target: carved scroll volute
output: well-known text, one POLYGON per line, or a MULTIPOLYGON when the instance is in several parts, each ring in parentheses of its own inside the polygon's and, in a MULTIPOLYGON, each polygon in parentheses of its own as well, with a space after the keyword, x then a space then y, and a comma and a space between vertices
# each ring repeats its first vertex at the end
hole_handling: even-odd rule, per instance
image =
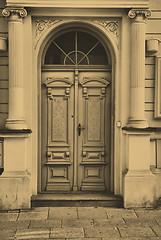
POLYGON ((135 19, 137 16, 142 15, 144 19, 146 19, 151 16, 151 14, 150 10, 146 9, 131 9, 128 13, 128 17, 131 19, 135 19))
POLYGON ((2 14, 3 16, 8 18, 9 17, 13 15, 16 15, 20 17, 18 18, 25 18, 27 16, 27 12, 26 9, 25 9, 21 7, 8 7, 4 9, 3 8, 2 14))

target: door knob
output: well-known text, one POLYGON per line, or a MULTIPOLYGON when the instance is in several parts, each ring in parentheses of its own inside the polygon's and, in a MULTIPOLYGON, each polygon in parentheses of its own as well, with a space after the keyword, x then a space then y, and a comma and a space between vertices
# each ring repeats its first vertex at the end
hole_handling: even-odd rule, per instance
POLYGON ((81 130, 85 129, 83 126, 82 128, 80 123, 78 126, 78 133, 79 137, 81 134, 81 130))

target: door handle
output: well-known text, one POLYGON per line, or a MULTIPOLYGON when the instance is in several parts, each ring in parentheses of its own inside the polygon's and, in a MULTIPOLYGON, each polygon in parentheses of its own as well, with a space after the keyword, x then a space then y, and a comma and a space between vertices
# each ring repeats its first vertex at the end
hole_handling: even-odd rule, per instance
POLYGON ((83 126, 82 128, 80 123, 78 126, 78 133, 79 137, 81 134, 81 130, 85 129, 83 126))

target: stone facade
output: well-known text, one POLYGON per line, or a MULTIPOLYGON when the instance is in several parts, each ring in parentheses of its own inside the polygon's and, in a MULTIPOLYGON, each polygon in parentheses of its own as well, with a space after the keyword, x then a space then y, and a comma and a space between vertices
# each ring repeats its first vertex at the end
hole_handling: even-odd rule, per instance
MULTIPOLYGON (((145 207, 152 206, 161 196, 161 84, 161 43, 161 5, 160 0, 145 0, 99 1, 86 2, 82 1, 49 1, 31 0, 27 1, 15 0, 2 0, 0 4, 0 135, 1 144, 0 166, 2 174, 0 176, 0 209, 23 209, 30 208, 31 197, 42 191, 42 159, 41 148, 46 147, 42 146, 43 132, 42 128, 43 118, 43 100, 40 93, 44 91, 42 85, 44 77, 58 76, 58 68, 54 70, 49 67, 44 70, 42 62, 50 39, 63 33, 70 29, 85 31, 99 39, 109 54, 111 70, 108 76, 111 82, 110 94, 111 98, 110 107, 110 148, 104 149, 105 155, 101 149, 101 160, 107 154, 109 155, 110 167, 104 178, 109 174, 109 181, 107 189, 117 195, 124 196, 124 207, 145 207)), ((80 146, 77 140, 77 129, 78 121, 74 118, 74 145, 76 150, 80 146)), ((77 161, 75 161, 73 170, 74 174, 73 191, 77 191, 77 161)), ((75 93, 81 84, 77 82, 78 72, 75 68, 75 93)), ((89 86, 85 86, 81 83, 84 89, 84 96, 86 99, 89 86)), ((66 149, 66 157, 70 166, 70 155, 66 149)), ((66 99, 70 94, 69 86, 66 92, 66 99)), ((74 109, 76 116, 78 110, 75 103, 74 109)), ((63 171, 61 170, 56 173, 58 178, 63 171)), ((105 92, 102 86, 101 99, 105 92)), ((54 85, 47 90, 51 93, 54 85)), ((57 159, 64 158, 59 153, 57 159)), ((97 175, 92 168, 91 174, 97 175)), ((73 155, 79 154, 75 149, 73 155)), ((52 157, 48 150, 48 158, 52 157)), ((75 102, 78 94, 74 95, 75 102)))

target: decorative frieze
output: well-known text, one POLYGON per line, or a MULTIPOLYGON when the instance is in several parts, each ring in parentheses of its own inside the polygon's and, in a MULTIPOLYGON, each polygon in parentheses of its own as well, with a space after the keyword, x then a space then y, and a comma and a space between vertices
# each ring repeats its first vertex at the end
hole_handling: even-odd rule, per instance
POLYGON ((102 20, 94 20, 94 22, 95 22, 107 29, 107 30, 111 32, 117 37, 119 36, 119 30, 118 32, 119 28, 119 25, 117 21, 110 21, 104 20, 100 19, 102 20))
POLYGON ((66 21, 70 21, 71 20, 75 22, 81 22, 79 21, 92 23, 97 24, 98 24, 103 27, 108 31, 113 34, 113 35, 117 42, 118 41, 119 33, 119 22, 117 21, 108 20, 107 18, 82 18, 78 17, 76 18, 57 18, 53 19, 51 18, 39 19, 35 19, 34 26, 35 30, 35 38, 36 42, 35 43, 37 42, 45 30, 49 29, 54 25, 60 22, 66 21))
POLYGON ((40 20, 36 20, 35 23, 36 32, 35 33, 36 37, 40 35, 43 31, 49 28, 53 25, 63 20, 59 19, 42 19, 40 20))

